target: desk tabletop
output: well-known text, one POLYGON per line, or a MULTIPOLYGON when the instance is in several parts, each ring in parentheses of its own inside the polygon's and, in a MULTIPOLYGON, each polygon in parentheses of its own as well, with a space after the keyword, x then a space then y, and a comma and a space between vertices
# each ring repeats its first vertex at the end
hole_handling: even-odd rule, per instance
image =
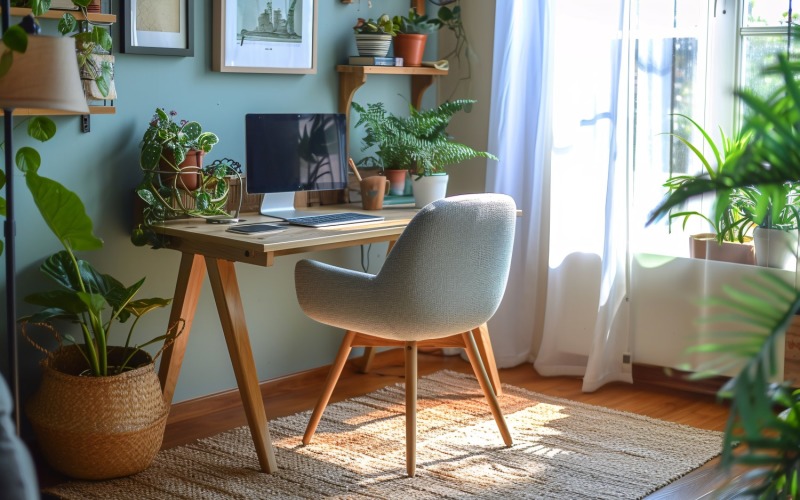
MULTIPOLYGON (((229 224, 210 224, 199 218, 183 219, 169 221, 155 227, 155 231, 167 238, 167 248, 210 257, 265 266, 271 266, 277 256, 395 240, 403 231, 418 209, 408 206, 388 206, 376 211, 363 211, 360 204, 348 204, 303 208, 303 212, 311 212, 320 214, 338 212, 361 212, 385 217, 384 221, 341 225, 322 228, 312 228, 290 225, 283 231, 253 235, 240 234, 227 231, 229 224)), ((267 222, 280 223, 277 219, 254 213, 242 213, 241 220, 245 223, 267 222)))

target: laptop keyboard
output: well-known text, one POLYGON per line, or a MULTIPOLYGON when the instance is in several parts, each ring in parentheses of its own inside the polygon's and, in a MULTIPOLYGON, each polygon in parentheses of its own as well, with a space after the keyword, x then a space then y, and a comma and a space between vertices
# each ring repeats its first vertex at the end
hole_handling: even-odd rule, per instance
POLYGON ((364 222, 371 222, 384 220, 383 216, 370 215, 352 212, 342 212, 340 213, 335 213, 311 216, 305 216, 285 219, 289 224, 311 227, 321 227, 348 224, 364 222))

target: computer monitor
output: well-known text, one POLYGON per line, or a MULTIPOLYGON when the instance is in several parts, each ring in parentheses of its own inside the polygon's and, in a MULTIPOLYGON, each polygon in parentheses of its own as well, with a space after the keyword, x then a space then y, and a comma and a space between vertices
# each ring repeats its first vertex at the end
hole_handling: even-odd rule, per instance
POLYGON ((285 113, 281 114, 247 114, 245 131, 247 187, 248 193, 265 195, 260 210, 262 214, 284 219, 304 215, 294 209, 294 194, 299 191, 337 190, 347 188, 346 135, 346 115, 336 113, 320 114, 285 113))

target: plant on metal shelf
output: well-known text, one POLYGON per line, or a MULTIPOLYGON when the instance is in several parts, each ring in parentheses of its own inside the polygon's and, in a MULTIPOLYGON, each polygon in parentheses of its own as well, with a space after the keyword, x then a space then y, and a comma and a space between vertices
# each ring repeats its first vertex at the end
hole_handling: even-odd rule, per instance
POLYGON ((133 230, 132 237, 133 244, 159 247, 163 244, 152 228, 154 224, 178 217, 209 217, 230 215, 226 210, 227 200, 230 191, 228 179, 232 175, 240 178, 240 174, 231 164, 220 162, 203 168, 203 158, 219 141, 218 136, 212 132, 204 131, 198 121, 176 120, 177 112, 157 108, 142 139, 140 164, 144 177, 135 192, 143 202, 141 223, 133 230))

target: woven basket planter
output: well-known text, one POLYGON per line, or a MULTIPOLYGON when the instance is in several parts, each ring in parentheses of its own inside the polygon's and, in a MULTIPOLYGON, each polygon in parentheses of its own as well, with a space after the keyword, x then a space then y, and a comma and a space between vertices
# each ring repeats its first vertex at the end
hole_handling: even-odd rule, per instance
MULTIPOLYGON (((99 480, 130 475, 141 471, 148 467, 161 447, 168 413, 151 357, 144 350, 136 354, 130 364, 141 367, 116 375, 104 377, 79 376, 86 364, 76 346, 66 346, 52 353, 43 363, 43 377, 41 387, 28 403, 26 409, 43 455, 53 468, 73 478, 99 480)), ((114 357, 122 354, 122 348, 113 348, 109 354, 109 365, 113 364, 114 357)))

